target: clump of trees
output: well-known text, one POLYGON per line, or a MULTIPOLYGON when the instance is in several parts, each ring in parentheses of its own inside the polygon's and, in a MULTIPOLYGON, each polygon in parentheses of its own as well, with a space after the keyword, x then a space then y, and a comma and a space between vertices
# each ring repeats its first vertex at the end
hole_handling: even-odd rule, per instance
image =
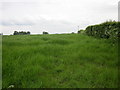
POLYGON ((43 34, 50 34, 47 32, 43 31, 43 34))
POLYGON ((29 31, 25 32, 26 31, 21 31, 17 32, 19 31, 14 31, 13 35, 30 35, 30 32, 29 31))
POLYGON ((119 36, 120 38, 120 22, 112 21, 106 21, 106 22, 96 25, 88 26, 85 31, 85 33, 89 36, 93 36, 99 38, 107 38, 108 39, 109 38, 115 41, 118 40, 119 36))

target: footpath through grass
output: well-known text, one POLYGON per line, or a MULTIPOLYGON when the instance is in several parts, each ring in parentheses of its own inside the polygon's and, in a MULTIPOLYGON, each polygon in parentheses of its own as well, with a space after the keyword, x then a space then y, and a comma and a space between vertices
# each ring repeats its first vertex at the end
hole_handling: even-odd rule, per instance
POLYGON ((10 86, 10 85, 14 85, 15 88, 106 88, 116 88, 118 84, 117 85, 118 76, 117 65, 118 67, 117 54, 117 45, 113 45, 108 42, 108 40, 102 39, 98 39, 84 35, 76 34, 64 34, 56 35, 58 34, 54 35, 21 35, 7 36, 3 36, 3 51, 2 56, 3 80, 3 88, 6 88, 10 86))

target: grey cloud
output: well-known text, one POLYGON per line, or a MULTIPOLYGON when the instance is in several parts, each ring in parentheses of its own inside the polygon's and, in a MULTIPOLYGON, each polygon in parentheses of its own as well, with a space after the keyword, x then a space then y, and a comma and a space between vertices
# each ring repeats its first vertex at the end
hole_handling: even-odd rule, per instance
POLYGON ((8 0, 3 0, 7 2, 2 3, 2 7, 1 10, 3 15, 2 19, 5 19, 1 21, 1 25, 6 26, 16 26, 12 28, 10 27, 5 27, 6 31, 8 30, 19 29, 19 25, 20 27, 22 26, 24 27, 29 26, 27 27, 32 26, 29 28, 32 32, 33 33, 39 33, 43 31, 44 30, 46 30, 51 33, 58 32, 67 32, 76 31, 78 30, 77 26, 80 25, 80 29, 84 28, 89 25, 92 24, 100 23, 104 21, 109 19, 113 19, 116 20, 118 15, 117 14, 117 4, 118 3, 114 2, 118 0, 108 1, 110 0, 8 0), (39 17, 43 17, 43 19, 39 19, 39 17), (12 2, 9 1, 14 1, 12 2), (116 3, 116 4, 112 4, 115 3, 116 3), (71 22, 73 23, 68 23, 71 22))
POLYGON ((114 4, 104 3, 100 3, 102 4, 98 4, 93 6, 93 10, 98 10, 100 12, 107 13, 112 12, 110 13, 116 12, 118 5, 117 4, 119 3, 114 4))

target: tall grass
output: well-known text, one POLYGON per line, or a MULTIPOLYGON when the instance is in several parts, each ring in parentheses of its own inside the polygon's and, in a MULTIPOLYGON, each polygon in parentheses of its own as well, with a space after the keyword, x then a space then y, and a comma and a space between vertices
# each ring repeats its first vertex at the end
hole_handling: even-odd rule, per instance
POLYGON ((114 46, 105 39, 98 39, 84 35, 79 34, 63 34, 59 35, 25 35, 7 36, 3 36, 3 61, 2 65, 3 69, 3 88, 6 88, 10 86, 10 85, 14 85, 15 88, 116 88, 118 84, 118 76, 117 65, 118 67, 117 54, 117 45, 114 45, 114 46))

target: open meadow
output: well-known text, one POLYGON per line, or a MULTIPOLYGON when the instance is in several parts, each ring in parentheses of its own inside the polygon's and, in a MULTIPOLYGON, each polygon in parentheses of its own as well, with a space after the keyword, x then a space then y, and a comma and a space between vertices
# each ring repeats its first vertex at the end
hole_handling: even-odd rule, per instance
POLYGON ((117 44, 113 44, 107 39, 100 39, 89 36, 82 34, 50 34, 46 35, 3 35, 2 48, 2 71, 3 69, 2 75, 3 81, 2 79, 3 88, 7 88, 11 85, 14 85, 15 88, 116 88, 118 85, 118 61, 117 44))

